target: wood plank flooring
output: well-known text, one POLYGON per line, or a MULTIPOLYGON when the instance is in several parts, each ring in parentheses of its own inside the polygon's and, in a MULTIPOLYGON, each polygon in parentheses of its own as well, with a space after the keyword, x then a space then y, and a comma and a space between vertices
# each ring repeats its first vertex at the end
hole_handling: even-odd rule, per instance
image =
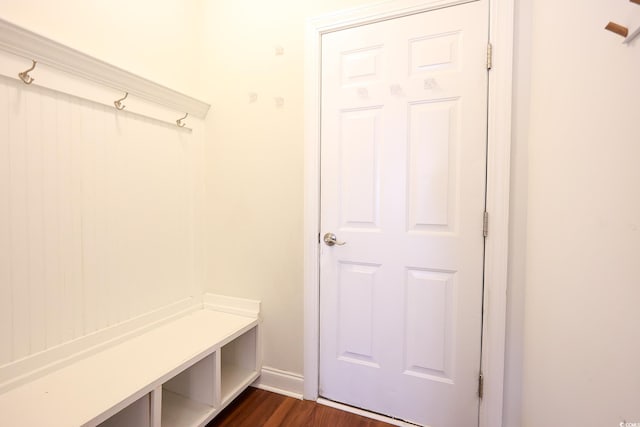
POLYGON ((394 427, 389 424, 364 417, 316 403, 311 401, 295 399, 274 393, 250 387, 216 417, 207 427, 333 427, 394 427))

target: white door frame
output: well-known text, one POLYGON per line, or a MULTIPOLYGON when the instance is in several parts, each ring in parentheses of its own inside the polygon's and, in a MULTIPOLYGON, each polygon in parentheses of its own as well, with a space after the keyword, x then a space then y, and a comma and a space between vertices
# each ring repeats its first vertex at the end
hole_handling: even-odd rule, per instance
MULTIPOLYGON (((490 221, 490 231, 486 240, 482 348, 482 370, 484 378, 484 395, 480 405, 480 427, 502 427, 503 390, 505 342, 510 170, 512 79, 514 0, 490 0, 490 21, 489 36, 493 49, 493 64, 489 75, 488 112, 487 183, 487 209, 490 221)), ((390 0, 313 18, 307 22, 305 47, 305 118, 304 221, 304 399, 318 399, 319 357, 319 268, 320 178, 321 38, 323 34, 355 26, 459 4, 467 3, 474 0, 390 0)))

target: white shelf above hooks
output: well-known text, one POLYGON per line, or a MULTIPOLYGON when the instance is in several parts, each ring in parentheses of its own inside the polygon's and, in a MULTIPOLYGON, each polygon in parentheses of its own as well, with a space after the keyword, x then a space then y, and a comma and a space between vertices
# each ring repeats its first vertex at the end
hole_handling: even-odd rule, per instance
MULTIPOLYGON (((0 50, 38 63, 65 73, 114 90, 131 95, 144 100, 181 113, 180 115, 187 113, 192 117, 205 118, 211 105, 202 101, 149 80, 52 40, 0 18, 0 50)), ((15 76, 21 70, 16 69, 15 76)))

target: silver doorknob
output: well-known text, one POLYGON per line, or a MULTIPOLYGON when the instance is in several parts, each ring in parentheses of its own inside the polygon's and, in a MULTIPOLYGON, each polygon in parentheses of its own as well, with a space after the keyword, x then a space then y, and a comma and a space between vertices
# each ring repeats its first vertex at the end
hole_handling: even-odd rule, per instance
POLYGON ((326 233, 323 239, 326 245, 331 246, 337 245, 341 246, 346 244, 346 242, 338 242, 337 239, 336 235, 333 233, 326 233))

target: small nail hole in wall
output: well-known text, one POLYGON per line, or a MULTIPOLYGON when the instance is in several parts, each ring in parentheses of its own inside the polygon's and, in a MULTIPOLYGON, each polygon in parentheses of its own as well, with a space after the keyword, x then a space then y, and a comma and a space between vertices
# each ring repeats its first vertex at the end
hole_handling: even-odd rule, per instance
POLYGON ((404 94, 403 90, 401 86, 397 84, 394 84, 390 86, 390 93, 395 96, 403 96, 404 94))
POLYGON ((258 99, 258 94, 254 92, 250 92, 249 95, 249 103, 256 103, 258 99))
POLYGON ((276 45, 275 48, 275 54, 276 56, 280 56, 284 55, 284 50, 283 46, 280 45, 276 45))
POLYGON ((282 97, 276 97, 274 98, 275 102, 277 108, 283 108, 284 104, 284 98, 282 97))
POLYGON ((424 80, 424 89, 427 90, 433 90, 438 89, 438 85, 437 81, 433 78, 429 78, 424 80))

